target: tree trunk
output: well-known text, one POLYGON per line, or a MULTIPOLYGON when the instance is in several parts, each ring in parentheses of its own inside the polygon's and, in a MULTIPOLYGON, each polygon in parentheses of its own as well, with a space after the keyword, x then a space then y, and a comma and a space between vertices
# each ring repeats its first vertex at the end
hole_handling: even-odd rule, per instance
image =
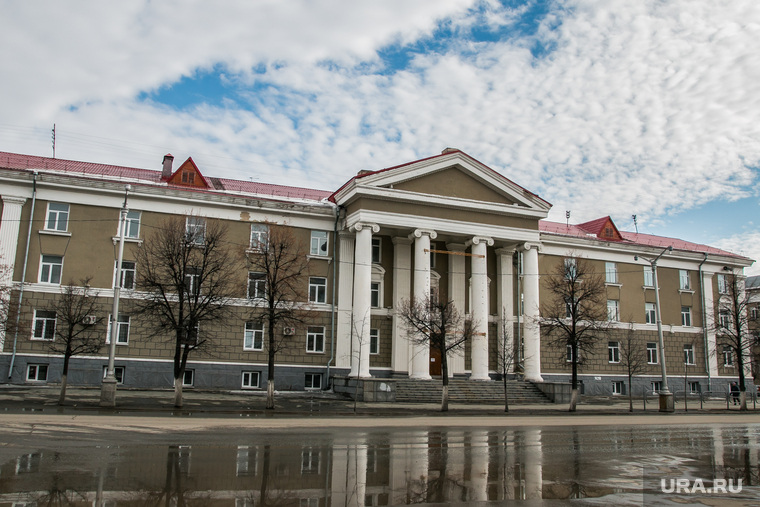
POLYGON ((746 411, 748 410, 747 403, 747 394, 746 390, 742 390, 744 391, 740 391, 740 411, 746 411))
POLYGON ((442 390, 441 407, 441 411, 444 412, 448 411, 448 383, 449 385, 448 373, 447 352, 445 347, 440 347, 441 356, 442 376, 442 390))
POLYGON ((67 384, 67 374, 63 374, 61 378, 61 387, 58 401, 58 405, 63 405, 65 400, 67 384))
POLYGON ((275 409, 274 398, 274 391, 275 385, 274 380, 269 379, 267 382, 267 390, 266 409, 275 409))
POLYGON ((508 386, 507 377, 506 373, 503 373, 503 377, 504 397, 504 411, 505 413, 509 412, 508 393, 508 386))
POLYGON ((448 396, 449 398, 448 385, 444 384, 442 388, 442 392, 441 411, 444 412, 448 411, 448 396))
POLYGON ((569 412, 575 412, 576 410, 577 401, 578 397, 578 390, 577 388, 573 388, 571 392, 571 397, 569 409, 569 412))
POLYGON ((630 375, 629 374, 628 381, 629 402, 629 412, 633 412, 633 406, 632 385, 632 379, 630 375))
POLYGON ((182 381, 182 376, 174 378, 174 406, 177 408, 182 408, 183 404, 182 381))

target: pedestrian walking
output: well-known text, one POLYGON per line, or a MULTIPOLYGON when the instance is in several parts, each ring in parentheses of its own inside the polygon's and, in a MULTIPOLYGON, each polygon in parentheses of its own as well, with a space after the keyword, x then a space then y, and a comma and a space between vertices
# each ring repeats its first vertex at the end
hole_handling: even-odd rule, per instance
POLYGON ((738 385, 735 381, 731 383, 730 387, 730 391, 733 402, 733 405, 738 405, 739 403, 740 390, 738 385))

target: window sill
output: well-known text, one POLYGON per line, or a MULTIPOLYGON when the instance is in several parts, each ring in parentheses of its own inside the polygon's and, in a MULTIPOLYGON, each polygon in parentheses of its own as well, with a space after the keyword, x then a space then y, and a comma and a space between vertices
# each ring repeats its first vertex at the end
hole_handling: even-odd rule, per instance
POLYGON ((262 249, 254 248, 250 248, 250 247, 245 250, 246 255, 247 254, 262 254, 263 252, 263 250, 262 249))
POLYGON ((333 260, 331 256, 321 256, 309 254, 306 256, 308 261, 309 260, 324 260, 329 262, 333 260))
POLYGON ((692 294, 696 293, 695 292, 694 290, 690 289, 679 289, 679 293, 692 294))
POLYGON ((617 282, 605 282, 606 287, 607 286, 616 287, 620 288, 624 284, 617 282))
POLYGON ((69 232, 62 231, 46 230, 40 230, 37 232, 41 235, 59 236, 62 237, 70 237, 73 235, 69 232))
MULTIPOLYGON (((135 238, 125 237, 124 239, 125 243, 134 243, 138 245, 138 246, 142 246, 143 240, 139 238, 135 238)), ((120 239, 120 237, 118 236, 114 236, 111 238, 114 245, 119 243, 120 239)))
POLYGON ((326 352, 322 351, 308 351, 307 349, 306 353, 309 354, 323 354, 326 352))
POLYGON ((38 342, 43 342, 50 343, 54 341, 54 339, 37 338, 33 337, 32 336, 31 341, 38 342))

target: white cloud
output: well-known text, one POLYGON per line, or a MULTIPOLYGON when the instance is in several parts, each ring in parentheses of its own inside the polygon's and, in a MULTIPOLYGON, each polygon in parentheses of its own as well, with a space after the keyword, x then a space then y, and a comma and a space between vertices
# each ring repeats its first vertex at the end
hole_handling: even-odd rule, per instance
MULTIPOLYGON (((490 0, 483 15, 468 11, 469 1, 396 2, 335 2, 242 2, 231 5, 177 2, 103 4, 91 1, 74 16, 69 2, 49 2, 48 9, 16 2, 0 22, 5 43, 0 45, 6 74, 0 82, 8 102, 4 117, 18 125, 59 125, 59 156, 159 168, 161 155, 169 150, 179 158, 191 155, 206 173, 333 189, 361 169, 377 169, 437 153, 447 146, 460 148, 556 205, 551 218, 562 220, 568 208, 577 222, 607 214, 627 218, 636 212, 642 225, 705 202, 754 194, 760 157, 760 62, 760 4, 754 0, 676 0, 672 1, 580 0, 554 5, 535 36, 514 36, 492 43, 453 38, 442 51, 419 54, 404 71, 384 73, 375 51, 388 44, 412 42, 433 32, 439 20, 447 18, 453 33, 479 23, 510 27, 525 8, 507 9, 490 0), (220 105, 200 103, 180 111, 134 97, 207 69, 222 67, 231 83, 245 83, 246 89, 220 105), (86 144, 74 132, 140 142, 117 146, 107 140, 86 144), (538 42, 552 49, 536 59, 530 49, 538 42)), ((47 141, 31 140, 28 131, 9 129, 0 149, 11 151, 47 150, 47 141)))
POLYGON ((760 232, 747 232, 736 235, 717 241, 714 246, 756 260, 754 264, 749 268, 745 268, 745 274, 749 276, 760 275, 760 232))

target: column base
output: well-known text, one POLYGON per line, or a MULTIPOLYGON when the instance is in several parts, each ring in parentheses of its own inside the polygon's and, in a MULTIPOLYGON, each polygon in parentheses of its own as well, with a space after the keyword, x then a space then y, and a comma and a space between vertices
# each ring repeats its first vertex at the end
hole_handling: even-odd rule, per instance
POLYGON ((479 376, 471 375, 470 374, 469 380, 476 381, 492 381, 491 377, 487 375, 485 376, 477 375, 479 376))
POLYGON ((544 382, 544 380, 541 376, 540 374, 531 374, 525 373, 524 376, 524 380, 531 382, 544 382))
POLYGON ((102 382, 101 393, 100 406, 105 407, 116 407, 116 401, 117 381, 114 377, 113 379, 105 378, 102 382))
POLYGON ((416 374, 414 375, 410 375, 409 378, 413 380, 430 380, 433 378, 428 374, 429 375, 420 374, 416 374))

